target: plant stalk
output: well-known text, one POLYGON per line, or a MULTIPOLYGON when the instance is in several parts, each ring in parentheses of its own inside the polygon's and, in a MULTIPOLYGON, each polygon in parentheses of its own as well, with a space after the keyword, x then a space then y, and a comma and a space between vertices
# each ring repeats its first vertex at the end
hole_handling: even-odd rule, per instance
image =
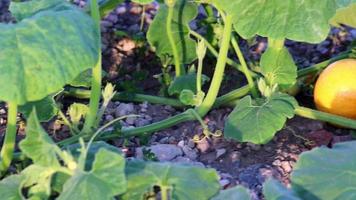
POLYGON ((256 98, 258 97, 258 93, 256 87, 255 88, 255 83, 247 65, 247 64, 241 50, 235 37, 233 35, 231 38, 231 42, 237 56, 241 64, 242 68, 242 70, 247 80, 249 87, 250 90, 253 97, 256 98))
POLYGON ((99 36, 98 43, 99 50, 98 60, 96 65, 92 70, 91 90, 89 107, 89 111, 86 117, 83 129, 82 131, 88 133, 90 133, 91 129, 95 126, 97 115, 99 108, 99 104, 101 95, 102 69, 101 43, 100 22, 100 15, 97 0, 91 0, 90 3, 91 11, 91 15, 94 20, 96 24, 99 36))
POLYGON ((217 96, 220 88, 221 83, 223 79, 228 53, 231 36, 232 30, 232 17, 229 15, 227 15, 225 20, 225 24, 221 46, 216 66, 209 90, 206 96, 206 97, 200 106, 196 108, 196 109, 200 116, 205 116, 209 111, 212 107, 215 102, 217 96))
POLYGON ((336 115, 323 112, 300 106, 295 109, 295 113, 296 115, 310 119, 318 120, 338 125, 343 127, 352 129, 356 129, 356 120, 351 119, 336 115))
POLYGON ((17 111, 18 107, 17 103, 13 102, 9 102, 8 104, 7 123, 5 138, 2 146, 1 153, 1 161, 0 170, 2 174, 8 169, 11 163, 13 156, 15 146, 16 138, 16 134, 17 130, 16 126, 17 118, 17 111))
POLYGON ((175 0, 170 0, 170 1, 166 3, 168 8, 168 15, 166 21, 166 30, 170 45, 173 53, 175 68, 176 77, 178 77, 184 74, 185 74, 185 70, 183 66, 180 62, 180 59, 178 51, 173 35, 172 28, 172 24, 174 12, 175 0))

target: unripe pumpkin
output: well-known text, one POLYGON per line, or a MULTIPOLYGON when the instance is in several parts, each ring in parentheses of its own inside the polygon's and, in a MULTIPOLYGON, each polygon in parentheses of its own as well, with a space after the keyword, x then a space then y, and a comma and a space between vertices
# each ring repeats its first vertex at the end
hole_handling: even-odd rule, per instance
POLYGON ((329 65, 320 75, 317 80, 314 91, 314 101, 318 110, 342 116, 349 118, 356 119, 356 59, 344 59, 335 62, 329 65))

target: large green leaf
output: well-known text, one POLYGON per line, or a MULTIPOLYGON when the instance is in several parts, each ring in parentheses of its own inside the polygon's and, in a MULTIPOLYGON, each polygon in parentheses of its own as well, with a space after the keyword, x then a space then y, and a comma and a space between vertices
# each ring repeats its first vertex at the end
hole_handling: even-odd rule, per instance
POLYGON ((237 186, 235 187, 220 191, 218 195, 212 198, 211 200, 250 200, 251 198, 249 191, 245 188, 241 186, 237 186))
MULTIPOLYGON (((98 153, 100 149, 105 149, 110 151, 115 152, 119 154, 122 154, 122 151, 118 148, 105 142, 101 141, 96 141, 91 144, 90 148, 87 153, 85 167, 86 170, 90 170, 95 159, 96 154, 98 153)), ((66 150, 70 152, 73 157, 78 159, 80 155, 81 151, 80 153, 81 145, 79 144, 74 144, 63 148, 66 150)))
POLYGON ((36 109, 37 117, 40 122, 47 122, 57 115, 58 111, 58 108, 54 99, 54 95, 50 95, 38 101, 30 102, 27 103, 21 106, 19 106, 19 112, 20 112, 26 117, 24 118, 29 118, 30 115, 34 108, 36 109))
POLYGON ((332 149, 325 147, 316 148, 313 150, 302 154, 294 168, 291 179, 293 187, 303 199, 308 200, 316 199, 329 200, 352 200, 356 199, 356 158, 355 154, 356 150, 356 144, 355 140, 350 142, 340 143, 335 145, 332 149))
MULTIPOLYGON (((40 11, 16 24, 0 24, 0 84, 7 87, 0 87, 0 100, 15 102, 22 105, 27 102, 39 100, 61 89, 65 84, 70 82, 81 72, 94 66, 97 62, 99 49, 98 32, 92 19, 86 14, 71 6, 66 9, 55 10, 57 9, 40 11)), ((28 6, 27 2, 18 4, 18 8, 22 9, 28 6)))
POLYGON ((60 165, 57 158, 57 153, 60 149, 56 145, 41 126, 39 122, 35 111, 31 113, 31 114, 27 122, 26 133, 26 138, 20 142, 19 146, 21 150, 27 157, 31 158, 34 163, 39 165, 46 166, 58 166, 60 165))
POLYGON ((263 185, 263 193, 265 197, 266 200, 301 200, 292 190, 288 189, 284 186, 278 181, 274 179, 270 178, 272 179, 268 179, 263 185))
POLYGON ((204 169, 195 167, 164 163, 160 163, 136 161, 132 161, 127 163, 126 171, 128 182, 128 190, 123 196, 123 200, 129 200, 133 199, 138 200, 143 200, 144 196, 153 190, 153 186, 166 187, 170 188, 169 193, 172 195, 170 199, 188 200, 208 199, 219 191, 218 176, 215 170, 209 169, 204 169))
MULTIPOLYGON (((177 0, 172 21, 172 29, 174 40, 176 44, 179 54, 181 62, 186 64, 191 62, 196 59, 196 42, 189 37, 189 22, 195 18, 197 14, 197 7, 194 3, 184 0, 177 0)), ((166 30, 166 21, 168 13, 168 8, 165 4, 161 4, 158 12, 149 28, 147 35, 147 38, 150 45, 156 49, 156 53, 163 61, 167 57, 173 57, 173 52, 170 45, 166 30)))
POLYGON ((58 198, 58 200, 78 199, 93 200, 112 200, 114 196, 118 195, 126 191, 126 180, 124 172, 125 163, 125 159, 119 154, 105 149, 100 149, 96 155, 91 171, 87 172, 79 170, 76 170, 74 175, 64 184, 63 190, 61 194, 58 198))
POLYGON ((20 175, 12 175, 10 176, 5 178, 0 181, 0 189, 1 199, 8 200, 23 200, 21 193, 20 186, 22 179, 20 175))
POLYGON ((287 118, 292 118, 294 115, 294 109, 297 104, 296 100, 293 97, 286 94, 274 94, 270 97, 265 99, 259 99, 260 102, 252 101, 251 97, 247 96, 237 102, 236 107, 229 116, 225 124, 224 136, 229 138, 236 139, 242 142, 250 142, 258 144, 262 144, 266 143, 272 139, 277 131, 283 128, 287 118))
POLYGON ((343 7, 337 10, 336 14, 330 21, 331 24, 335 26, 339 26, 342 24, 350 26, 356 28, 356 1, 353 1, 355 2, 346 7, 343 7))
POLYGON ((263 74, 267 80, 269 84, 274 85, 274 84, 285 85, 292 85, 296 82, 297 74, 297 67, 294 62, 292 57, 286 48, 275 48, 271 45, 262 55, 260 63, 263 74))
POLYGON ((319 43, 327 37, 330 28, 328 22, 334 15, 336 11, 336 5, 335 0, 313 0, 311 1, 291 0, 219 0, 213 0, 214 4, 221 8, 228 14, 233 16, 234 29, 244 38, 250 38, 257 34, 258 35, 264 36, 276 39, 283 39, 285 38, 293 40, 314 43, 319 43))
POLYGON ((64 2, 66 1, 60 0, 31 0, 33 1, 20 2, 16 2, 12 1, 9 8, 13 16, 19 21, 26 18, 30 17, 40 12, 47 10, 54 10, 58 11, 61 10, 74 9, 68 4, 64 2))

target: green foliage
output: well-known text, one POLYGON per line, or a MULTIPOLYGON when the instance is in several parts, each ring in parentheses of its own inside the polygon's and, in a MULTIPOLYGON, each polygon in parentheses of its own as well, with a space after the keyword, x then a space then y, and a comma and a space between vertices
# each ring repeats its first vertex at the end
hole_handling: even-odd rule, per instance
POLYGON ((38 120, 42 122, 47 122, 57 115, 58 111, 58 108, 54 99, 54 96, 56 95, 52 95, 45 97, 45 98, 38 101, 30 102, 29 102, 22 106, 19 106, 19 112, 20 112, 26 117, 24 118, 29 118, 29 117, 31 113, 34 108, 36 109, 37 117, 38 115, 38 120))
POLYGON ((284 186, 278 181, 274 179, 268 179, 263 185, 263 193, 264 195, 266 200, 301 200, 292 190, 288 189, 284 186))
POLYGON ((224 133, 225 137, 232 138, 244 142, 250 142, 258 144, 264 144, 271 140, 277 131, 283 128, 287 118, 292 118, 294 115, 294 109, 297 105, 296 99, 286 94, 276 93, 264 99, 258 99, 253 101, 250 96, 247 96, 238 101, 235 108, 229 116, 225 124, 225 128, 224 133))
MULTIPOLYGON (((99 9, 100 15, 101 17, 105 17, 107 15, 120 4, 124 2, 124 0, 100 0, 98 1, 99 5, 99 9)), ((90 11, 90 4, 87 4, 86 10, 90 11)))
POLYGON ((57 159, 57 154, 59 149, 56 145, 41 126, 38 121, 38 119, 35 111, 31 113, 31 114, 27 122, 26 133, 26 138, 20 142, 19 146, 24 154, 28 157, 35 163, 44 166, 58 166, 60 165, 57 159))
MULTIPOLYGON (((196 42, 189 37, 189 22, 196 17, 197 13, 197 5, 191 2, 183 0, 178 0, 175 5, 172 25, 172 29, 174 40, 176 44, 179 55, 180 62, 184 64, 188 64, 195 60, 197 56, 195 51, 196 47, 196 42)), ((147 35, 147 39, 151 46, 155 48, 157 55, 164 61, 167 57, 171 58, 169 63, 172 64, 173 62, 173 52, 171 47, 169 43, 167 32, 164 27, 166 27, 166 20, 168 13, 168 8, 166 4, 161 4, 158 12, 149 28, 147 35)))
POLYGON ((317 148, 309 152, 304 153, 300 156, 299 160, 295 166, 291 178, 293 187, 296 191, 304 200, 315 199, 336 200, 355 199, 356 195, 356 158, 355 160, 356 144, 355 140, 349 142, 335 144, 332 149, 325 147, 317 148))
POLYGON ((330 21, 331 24, 335 26, 339 26, 343 24, 349 26, 356 28, 356 1, 353 1, 355 2, 346 7, 339 8, 336 13, 336 14, 330 21))
POLYGON ((80 170, 76 170, 72 176, 72 177, 68 179, 66 183, 64 184, 62 193, 57 200, 78 199, 95 200, 99 199, 106 200, 111 200, 113 196, 123 193, 126 189, 126 183, 125 176, 124 172, 125 162, 124 158, 120 155, 114 152, 107 150, 103 148, 98 151, 95 158, 91 171, 87 172, 80 170))
POLYGON ((76 8, 65 3, 58 4, 62 9, 58 9, 49 1, 33 1, 21 3, 13 3, 13 9, 19 12, 27 9, 30 3, 36 4, 40 8, 45 8, 49 6, 51 8, 44 10, 38 9, 30 10, 23 15, 15 14, 20 18, 26 16, 26 20, 23 20, 16 24, 0 24, 0 61, 0 84, 7 87, 0 87, 0 99, 4 101, 10 101, 22 105, 28 102, 41 100, 48 95, 58 91, 66 84, 73 80, 77 75, 86 69, 93 67, 96 63, 98 58, 98 33, 91 18, 76 8))
POLYGON ((335 14, 337 6, 336 5, 335 0, 321 0, 311 1, 289 0, 288 1, 274 0, 263 1, 255 0, 248 1, 242 0, 213 0, 214 5, 216 5, 228 14, 233 16, 235 30, 243 37, 247 39, 257 35, 263 36, 275 39, 288 39, 305 42, 316 43, 323 41, 327 36, 329 32, 329 21, 335 14))
POLYGON ((149 4, 155 1, 153 0, 132 0, 132 2, 133 2, 144 5, 147 4, 149 4))
POLYGON ((250 200, 251 198, 251 197, 248 190, 245 188, 241 186, 235 186, 235 187, 220 191, 218 195, 212 198, 211 200, 250 200))
POLYGON ((154 186, 158 186, 161 188, 169 188, 170 199, 188 200, 203 199, 207 199, 219 191, 218 176, 215 170, 187 166, 174 164, 136 161, 127 162, 126 170, 128 182, 128 191, 121 197, 125 200, 137 199, 137 200, 141 199, 152 191, 154 186))
POLYGON ((19 187, 21 183, 21 176, 17 175, 11 175, 1 180, 0 185, 0 190, 1 198, 8 200, 22 200, 22 196, 20 192, 21 192, 19 187))
POLYGON ((266 51, 262 55, 260 63, 263 74, 269 84, 272 85, 278 84, 281 85, 292 85, 296 82, 297 74, 297 67, 294 62, 292 57, 288 51, 285 47, 277 48, 269 44, 270 45, 266 51))

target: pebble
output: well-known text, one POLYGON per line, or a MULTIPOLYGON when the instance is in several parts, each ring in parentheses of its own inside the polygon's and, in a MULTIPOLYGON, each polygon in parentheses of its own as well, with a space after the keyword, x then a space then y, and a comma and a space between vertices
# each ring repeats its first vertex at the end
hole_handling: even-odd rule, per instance
POLYGON ((115 116, 117 117, 121 117, 126 115, 131 114, 134 112, 134 105, 130 103, 129 104, 123 103, 122 103, 116 108, 115 112, 115 116))
POLYGON ((210 147, 209 141, 205 138, 204 139, 198 142, 197 141, 197 145, 196 148, 202 153, 204 153, 208 151, 210 147))
POLYGON ((226 153, 226 149, 222 148, 223 149, 217 149, 216 152, 216 159, 220 158, 220 157, 226 153))
POLYGON ((182 140, 178 142, 177 146, 178 146, 182 148, 186 145, 185 144, 184 140, 182 140))
POLYGON ((146 119, 138 118, 135 122, 135 126, 138 127, 140 127, 148 125, 152 122, 151 121, 146 119))
POLYGON ((198 156, 198 154, 196 150, 191 148, 187 146, 183 146, 182 150, 183 150, 185 156, 191 159, 192 160, 196 160, 198 156))
MULTIPOLYGON (((151 152, 155 154, 155 155, 159 161, 170 161, 179 156, 182 156, 183 154, 182 149, 176 146, 177 145, 165 144, 156 144, 158 145, 153 145, 149 147, 146 147, 146 149, 151 151, 151 152)), ((141 154, 143 158, 142 147, 140 147, 136 149, 136 155, 139 159, 140 158, 141 154)))
POLYGON ((136 118, 134 117, 130 117, 126 118, 125 122, 129 125, 134 125, 136 120, 136 118))
POLYGON ((227 179, 221 179, 219 182, 221 187, 223 188, 227 187, 230 183, 231 182, 227 179))
POLYGON ((188 142, 187 146, 191 148, 194 148, 196 146, 196 142, 195 144, 194 140, 190 139, 188 142))
POLYGON ((232 163, 237 162, 239 161, 241 157, 241 153, 237 151, 232 151, 234 152, 231 152, 229 156, 231 160, 231 162, 234 162, 232 163))
POLYGON ((283 167, 284 172, 289 173, 292 171, 292 168, 289 162, 287 161, 283 161, 281 164, 282 169, 283 167))

